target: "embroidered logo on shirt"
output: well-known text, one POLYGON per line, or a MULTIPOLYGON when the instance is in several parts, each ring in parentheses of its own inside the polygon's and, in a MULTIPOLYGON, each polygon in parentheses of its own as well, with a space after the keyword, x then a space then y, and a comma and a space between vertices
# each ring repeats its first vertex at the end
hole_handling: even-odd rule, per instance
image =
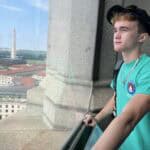
POLYGON ((130 94, 134 94, 136 90, 136 88, 134 82, 128 82, 127 87, 128 93, 130 94))

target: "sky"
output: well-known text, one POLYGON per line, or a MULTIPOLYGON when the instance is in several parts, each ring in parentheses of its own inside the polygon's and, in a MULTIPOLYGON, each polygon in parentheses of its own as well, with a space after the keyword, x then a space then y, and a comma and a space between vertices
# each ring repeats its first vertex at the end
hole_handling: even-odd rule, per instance
POLYGON ((15 28, 16 32, 16 47, 17 49, 36 50, 47 50, 47 45, 48 17, 48 0, 0 0, 0 48, 10 48, 12 47, 12 43, 13 31, 15 28))

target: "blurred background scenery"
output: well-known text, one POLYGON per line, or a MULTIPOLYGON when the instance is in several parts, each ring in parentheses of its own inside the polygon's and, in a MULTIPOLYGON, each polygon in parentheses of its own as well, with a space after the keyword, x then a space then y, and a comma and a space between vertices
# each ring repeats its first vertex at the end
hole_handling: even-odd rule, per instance
POLYGON ((48 18, 48 0, 12 0, 14 1, 6 0, 0 0, 0 18, 1 22, 0 33, 0 119, 3 119, 22 109, 26 107, 26 97, 27 91, 35 86, 38 86, 41 81, 45 76, 45 67, 46 67, 45 63, 47 51, 47 40, 48 18))

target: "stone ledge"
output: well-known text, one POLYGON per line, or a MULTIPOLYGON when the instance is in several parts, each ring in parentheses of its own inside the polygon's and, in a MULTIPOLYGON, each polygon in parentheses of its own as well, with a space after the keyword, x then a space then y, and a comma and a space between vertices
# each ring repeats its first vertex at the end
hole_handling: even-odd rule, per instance
POLYGON ((23 130, 25 131, 19 130, 21 131, 15 130, 17 131, 13 130, 15 131, 5 132, 1 132, 0 130, 0 149, 3 150, 59 150, 63 144, 65 140, 69 133, 70 132, 63 131, 45 130, 23 130))
POLYGON ((66 138, 70 132, 68 131, 53 130, 48 128, 44 122, 43 123, 42 115, 36 114, 38 115, 32 115, 32 113, 24 111, 12 116, 7 119, 2 120, 0 123, 0 150, 59 150, 66 138))
POLYGON ((36 87, 27 91, 27 94, 28 104, 31 104, 43 106, 43 99, 45 98, 44 91, 39 85, 38 87, 36 87))

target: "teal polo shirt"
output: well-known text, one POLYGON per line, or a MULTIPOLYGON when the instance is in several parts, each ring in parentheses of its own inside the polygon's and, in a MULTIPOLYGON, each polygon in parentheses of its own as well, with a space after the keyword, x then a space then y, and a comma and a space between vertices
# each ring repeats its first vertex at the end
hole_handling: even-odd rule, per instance
MULTIPOLYGON (((144 54, 137 60, 135 60, 129 63, 125 63, 122 65, 118 75, 117 82, 117 96, 116 103, 117 115, 121 114, 122 111, 126 105, 132 98, 134 95, 139 94, 143 94, 150 95, 150 57, 145 54, 144 54)), ((121 146, 119 150, 133 150, 131 149, 138 150, 150 150, 150 112, 144 116, 132 131, 121 146)))

